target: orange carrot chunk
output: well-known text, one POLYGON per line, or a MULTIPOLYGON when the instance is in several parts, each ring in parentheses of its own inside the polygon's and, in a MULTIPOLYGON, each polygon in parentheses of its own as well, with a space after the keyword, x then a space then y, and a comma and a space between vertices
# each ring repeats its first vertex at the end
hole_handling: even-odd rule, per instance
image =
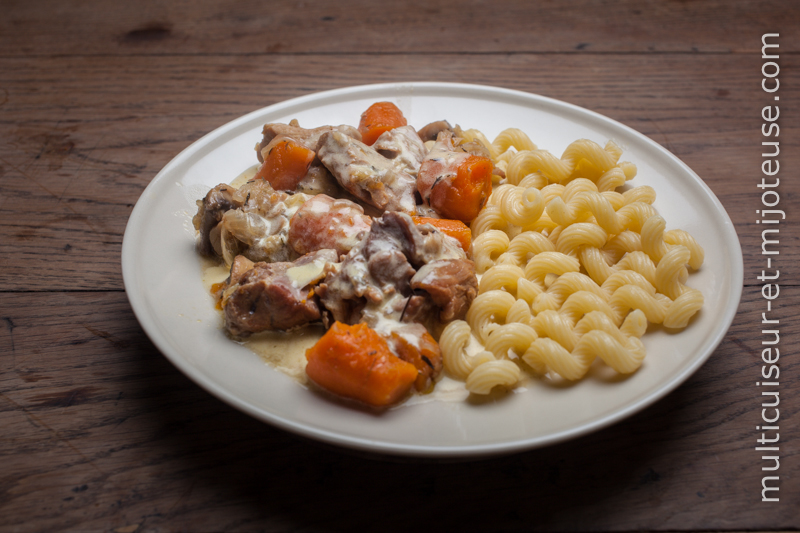
POLYGON ((440 219, 418 216, 411 216, 414 223, 418 225, 427 224, 431 224, 443 233, 458 240, 463 250, 468 252, 471 242, 471 232, 468 226, 459 220, 447 219, 440 219))
POLYGON ((358 324, 351 326, 336 322, 311 349, 306 350, 307 365, 305 370, 309 378, 320 387, 340 396, 360 401, 375 407, 384 407, 397 402, 407 394, 417 378, 418 372, 414 365, 402 360, 391 353, 386 340, 365 324, 358 324))
POLYGON ((286 139, 275 144, 269 152, 255 178, 267 180, 275 190, 294 191, 298 183, 305 177, 312 162, 316 155, 314 151, 290 139, 286 139))
POLYGON ((369 107, 361 116, 360 123, 358 129, 362 136, 362 142, 370 146, 374 143, 381 134, 395 128, 407 125, 407 121, 398 107, 394 104, 390 102, 377 102, 369 107))
POLYGON ((461 162, 457 169, 457 175, 451 179, 442 179, 433 185, 430 192, 430 204, 438 213, 447 218, 459 220, 467 224, 475 218, 483 207, 492 191, 491 177, 493 166, 491 160, 481 156, 470 155, 461 162))

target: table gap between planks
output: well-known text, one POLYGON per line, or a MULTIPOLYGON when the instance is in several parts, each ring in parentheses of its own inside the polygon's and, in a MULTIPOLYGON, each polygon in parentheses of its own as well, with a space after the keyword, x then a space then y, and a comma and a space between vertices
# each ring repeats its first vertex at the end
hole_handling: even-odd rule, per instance
MULTIPOLYGON (((760 503, 760 457, 754 449, 760 410, 757 388, 760 342, 760 226, 755 225, 761 160, 761 34, 781 33, 781 164, 787 178, 799 169, 797 124, 800 10, 795 3, 738 1, 508 2, 270 2, 149 2, 118 5, 89 0, 60 2, 6 2, 0 24, 0 413, 2 469, 0 476, 0 529, 11 531, 321 530, 325 529, 564 530, 774 530, 799 528, 800 469, 797 464, 798 363, 789 355, 781 363, 781 503, 760 503), (209 131, 245 113, 296 96, 351 85, 409 80, 475 83, 506 87, 560 99, 602 113, 646 134, 686 162, 718 196, 733 220, 746 257, 742 305, 731 329, 709 362, 679 389, 649 409, 607 429, 558 446, 472 462, 421 461, 363 455, 301 439, 247 417, 205 393, 176 370, 150 343, 135 319, 123 291, 119 257, 126 220, 144 187, 174 155, 209 131)), ((798 209, 798 185, 790 179, 779 188, 790 223, 781 227, 782 287, 779 303, 784 343, 797 338, 799 235, 791 220, 798 209)))

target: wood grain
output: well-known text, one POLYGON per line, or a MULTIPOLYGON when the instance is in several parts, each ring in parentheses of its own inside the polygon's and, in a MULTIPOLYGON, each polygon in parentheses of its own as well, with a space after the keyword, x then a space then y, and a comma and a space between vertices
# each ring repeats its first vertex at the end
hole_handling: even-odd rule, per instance
MULTIPOLYGON (((646 134, 686 162, 718 196, 733 219, 741 239, 748 272, 760 271, 760 234, 755 217, 761 159, 760 110, 766 103, 758 85, 759 63, 736 56, 649 56, 608 55, 600 65, 592 56, 520 55, 502 58, 482 55, 457 56, 437 55, 265 57, 261 58, 216 56, 192 57, 129 58, 122 64, 115 58, 0 59, 0 68, 9 80, 2 85, 8 96, 0 122, 0 287, 4 290, 117 290, 122 288, 119 257, 127 216, 146 185, 171 158, 204 134, 241 115, 264 106, 311 92, 302 76, 284 76, 281 72, 331 72, 315 86, 321 90, 362 83, 427 79, 506 86, 563 100, 600 112, 646 134), (53 72, 65 67, 73 76, 54 83, 53 72), (441 75, 443 65, 449 69, 446 78, 441 75)), ((800 167, 796 123, 782 120, 782 166, 788 169, 800 167)), ((799 95, 800 78, 797 59, 791 55, 785 62, 787 95, 799 95)), ((786 232, 780 236, 786 261, 800 261, 797 232, 786 232)), ((796 203, 799 183, 786 180, 781 189, 796 203)), ((530 135, 541 144, 547 133, 533 130, 530 135)))
POLYGON ((619 2, 583 0, 568 3, 512 1, 493 2, 444 0, 436 3, 407 0, 385 3, 356 0, 341 2, 279 0, 265 3, 233 1, 160 2, 110 3, 101 0, 57 2, 43 10, 40 3, 16 1, 9 3, 0 22, 0 49, 3 55, 29 56, 40 55, 237 54, 360 53, 498 53, 556 52, 586 54, 610 52, 670 53, 752 53, 760 50, 760 35, 769 32, 783 32, 785 50, 798 51, 797 30, 800 14, 797 4, 790 2, 704 0, 646 1, 627 0, 619 2))
POLYGON ((797 107, 800 100, 800 5, 792 2, 700 0, 576 0, 572 2, 367 2, 197 0, 192 2, 75 0, 3 3, 0 19, 0 487, 0 531, 319 531, 323 530, 558 531, 798 530, 800 366, 791 352, 800 331, 797 274, 800 235, 793 220, 800 207, 797 107), (480 83, 542 94, 597 111, 644 133, 686 162, 722 201, 740 237, 746 265, 743 301, 730 331, 707 363, 681 387, 646 410, 605 430, 559 445, 504 457, 465 462, 408 460, 356 453, 299 438, 249 418, 201 390, 158 353, 138 324, 123 291, 119 257, 126 220, 144 188, 170 159, 209 131, 245 113, 293 97, 350 85, 411 80, 480 83), (756 276, 765 267, 755 210, 760 208, 761 108, 772 102, 761 90, 761 35, 780 32, 782 206, 789 218, 781 228, 781 295, 775 303, 785 354, 781 361, 781 503, 760 503, 761 458, 755 449, 760 413, 761 320, 766 308, 756 276))
MULTIPOLYGON (((8 530, 107 530, 137 524, 137 531, 368 530, 402 531, 421 527, 468 531, 659 530, 788 528, 796 526, 796 508, 789 504, 800 491, 800 468, 795 460, 800 404, 800 365, 790 356, 781 361, 781 499, 788 504, 769 506, 760 503, 760 454, 754 450, 760 414, 757 380, 760 344, 751 337, 764 303, 757 288, 748 288, 732 329, 709 361, 683 386, 647 410, 603 431, 558 446, 475 462, 409 461, 349 452, 306 441, 249 418, 208 395, 171 366, 143 336, 123 293, 62 293, 6 295, 0 304, 0 391, 0 424, 4 429, 0 450, 5 465, 0 481, 0 520, 8 530)), ((800 335, 797 294, 781 299, 784 338, 800 335)))

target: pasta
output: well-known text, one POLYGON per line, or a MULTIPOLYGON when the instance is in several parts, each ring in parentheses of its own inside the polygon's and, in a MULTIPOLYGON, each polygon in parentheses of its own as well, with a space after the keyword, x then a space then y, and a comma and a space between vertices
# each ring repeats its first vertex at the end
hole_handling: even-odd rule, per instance
POLYGON ((473 256, 480 278, 479 293, 463 321, 454 321, 445 328, 441 341, 445 370, 465 383, 469 392, 486 395, 496 387, 513 387, 526 375, 557 375, 566 380, 582 380, 597 359, 621 374, 632 374, 642 365, 646 354, 641 338, 651 323, 677 329, 685 328, 703 304, 703 293, 686 285, 689 273, 702 267, 704 250, 690 234, 680 229, 666 230, 666 222, 652 206, 657 194, 649 185, 617 190, 637 175, 636 165, 620 160, 622 149, 611 140, 604 146, 585 139, 571 143, 560 158, 538 147, 519 129, 507 129, 490 142, 478 130, 466 130, 464 137, 484 144, 497 167, 505 171, 505 180, 496 184, 486 206, 471 223, 473 256))
POLYGON ((466 389, 471 392, 479 394, 486 394, 492 390, 495 386, 512 386, 518 382, 521 372, 518 366, 512 362, 507 360, 495 360, 486 362, 477 366, 469 375, 466 380, 466 389))

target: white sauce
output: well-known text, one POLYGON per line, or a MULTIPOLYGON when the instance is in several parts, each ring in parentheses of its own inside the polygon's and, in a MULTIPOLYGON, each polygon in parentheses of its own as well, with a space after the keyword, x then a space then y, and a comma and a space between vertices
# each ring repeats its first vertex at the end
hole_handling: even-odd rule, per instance
POLYGON ((306 385, 308 380, 305 370, 307 361, 305 355, 306 350, 312 347, 321 338, 325 331, 321 325, 307 326, 299 330, 287 333, 281 332, 265 332, 253 335, 242 344, 261 357, 264 361, 301 384, 306 385))
POLYGON ((231 186, 237 189, 239 188, 247 182, 253 179, 261 165, 259 164, 255 164, 244 171, 232 181, 230 183, 231 186))

